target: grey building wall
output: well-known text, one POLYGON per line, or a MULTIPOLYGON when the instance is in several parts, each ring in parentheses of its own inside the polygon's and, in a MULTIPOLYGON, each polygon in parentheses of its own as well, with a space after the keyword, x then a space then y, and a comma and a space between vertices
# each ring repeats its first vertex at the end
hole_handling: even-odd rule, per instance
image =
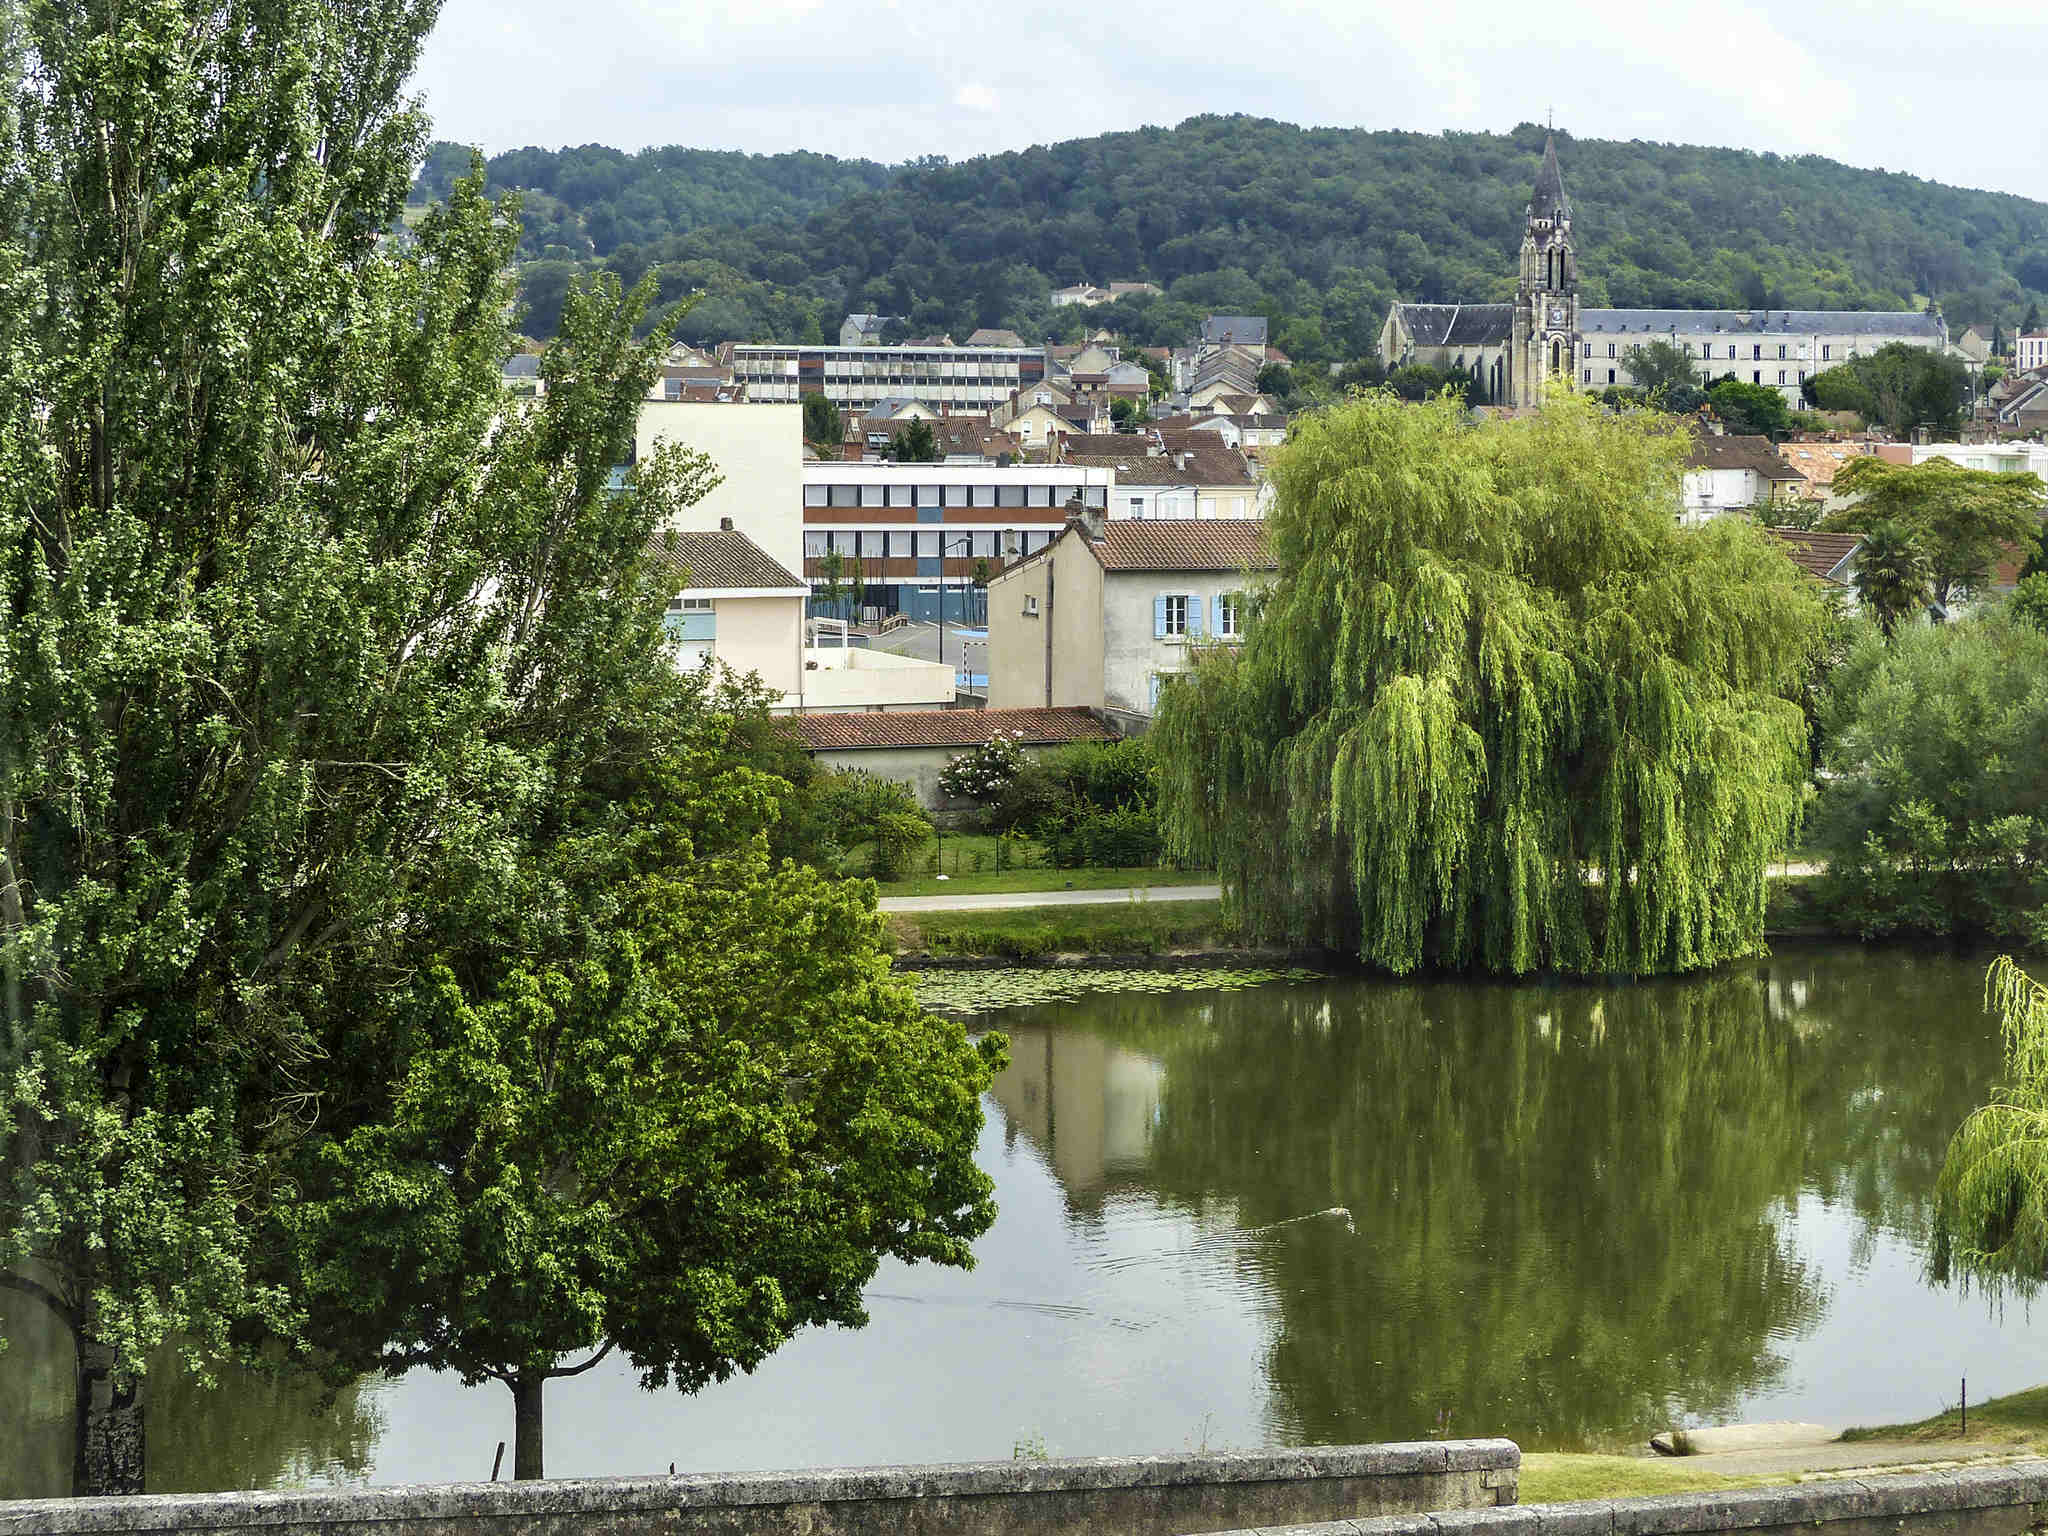
POLYGON ((1246 590, 1248 578, 1244 572, 1113 572, 1103 575, 1102 622, 1103 674, 1102 708, 1150 716, 1152 712, 1151 681, 1154 675, 1170 675, 1187 669, 1193 647, 1187 640, 1161 640, 1154 635, 1154 599, 1168 594, 1202 597, 1205 629, 1202 640, 1215 639, 1216 598, 1246 590))

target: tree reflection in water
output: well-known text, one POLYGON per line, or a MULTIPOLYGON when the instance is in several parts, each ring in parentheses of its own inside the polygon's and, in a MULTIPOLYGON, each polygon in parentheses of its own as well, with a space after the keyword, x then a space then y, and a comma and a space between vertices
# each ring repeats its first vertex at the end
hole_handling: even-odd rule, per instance
POLYGON ((1956 1004, 1974 995, 1972 962, 1831 950, 1789 954, 1687 980, 1609 986, 1343 980, 1214 996, 1124 995, 1002 1017, 1015 1063, 994 1090, 1011 1126, 1040 1145, 1082 1223, 1117 1191, 1142 1192, 1201 1217, 1226 1209, 1240 1233, 1339 1204, 1355 1222, 1299 1223, 1244 1237, 1234 1246, 1277 1318, 1267 1362, 1275 1438, 1300 1442, 1410 1438, 1432 1431, 1511 1434, 1533 1447, 1611 1444, 1679 1413, 1720 1416, 1782 1375, 1785 1347, 1822 1318, 1828 1289, 1796 1247, 1788 1220, 1801 1193, 1853 1207, 1864 1230, 1921 1238, 1941 1150, 1996 1061, 1989 1029, 1956 1004))

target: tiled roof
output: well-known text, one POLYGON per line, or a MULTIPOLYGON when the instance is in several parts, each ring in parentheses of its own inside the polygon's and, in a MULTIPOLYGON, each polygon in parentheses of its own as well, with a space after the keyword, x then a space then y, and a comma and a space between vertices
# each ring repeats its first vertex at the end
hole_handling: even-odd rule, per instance
MULTIPOLYGON (((1086 467, 1115 469, 1119 486, 1231 485, 1242 486, 1253 484, 1253 477, 1244 457, 1213 430, 1161 434, 1165 451, 1157 454, 1148 453, 1143 437, 1128 438, 1129 447, 1119 452, 1074 452, 1071 445, 1065 461, 1086 467)), ((1091 448, 1102 440, 1098 435, 1086 440, 1091 448)))
POLYGON ((648 552, 656 563, 681 580, 680 590, 802 588, 807 584, 771 558, 744 534, 730 529, 707 531, 659 530, 648 539, 648 552))
POLYGON ((1850 459, 1869 455, 1868 445, 1860 443, 1787 442, 1778 445, 1778 453, 1789 465, 1803 474, 1811 486, 1823 489, 1832 485, 1835 476, 1850 459))
POLYGON ((1023 338, 1016 332, 1007 329, 983 327, 975 330, 967 337, 965 345, 973 347, 993 347, 1022 348, 1027 345, 1023 338))
POLYGON ((1264 348, 1268 340, 1268 323, 1265 317, 1234 315, 1210 315, 1202 322, 1201 336, 1203 341, 1212 344, 1230 344, 1264 348))
POLYGON ((1689 470, 1750 470, 1771 481, 1802 481, 1806 477, 1780 458, 1767 437, 1754 434, 1715 435, 1703 432, 1695 435, 1687 463, 1689 470))
POLYGON ((1264 524, 1257 521, 1202 521, 1184 520, 1136 521, 1109 521, 1103 538, 1092 545, 1106 572, 1157 572, 1268 570, 1276 567, 1266 547, 1264 524))
POLYGON ((1789 557, 1804 570, 1825 580, 1847 560, 1862 543, 1862 535, 1854 533, 1822 532, 1789 528, 1770 528, 1769 532, 1783 544, 1789 557))
POLYGON ((1511 339, 1514 308, 1512 304, 1437 304, 1403 303, 1394 306, 1416 346, 1477 346, 1498 345, 1511 339))
POLYGON ((1020 732, 1022 745, 1045 745, 1114 738, 1115 733, 1083 708, 1029 708, 1025 709, 883 711, 808 713, 785 717, 806 748, 814 751, 919 747, 964 748, 982 745, 998 732, 1020 732))

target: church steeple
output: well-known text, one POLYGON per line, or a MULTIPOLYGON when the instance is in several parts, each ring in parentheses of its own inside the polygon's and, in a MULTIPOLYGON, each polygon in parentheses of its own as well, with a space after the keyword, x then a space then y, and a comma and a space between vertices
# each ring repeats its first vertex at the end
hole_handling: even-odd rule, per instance
POLYGON ((1547 135, 1543 156, 1528 209, 1530 220, 1569 221, 1571 217, 1570 206, 1564 189, 1553 135, 1547 135))

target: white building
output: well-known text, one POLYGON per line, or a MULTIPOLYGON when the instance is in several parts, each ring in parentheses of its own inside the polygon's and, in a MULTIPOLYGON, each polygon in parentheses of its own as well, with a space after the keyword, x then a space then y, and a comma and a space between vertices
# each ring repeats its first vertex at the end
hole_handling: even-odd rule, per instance
POLYGON ((1946 459, 1966 469, 2005 473, 2034 473, 2048 483, 2048 445, 2031 441, 2010 441, 1994 443, 1974 444, 1947 443, 1911 445, 1912 463, 1917 466, 1934 459, 1946 459))
POLYGON ((2019 335, 2015 340, 2015 366, 2018 371, 2024 373, 2048 367, 2048 332, 2019 335))
POLYGON ((1634 386, 1626 359, 1633 348, 1660 341, 1677 347, 1695 363, 1695 374, 1703 385, 1727 378, 1776 388, 1795 409, 1804 402, 1800 390, 1810 376, 1898 342, 1941 352, 1947 345, 1946 326, 1939 316, 1909 311, 1718 311, 1589 309, 1581 311, 1579 379, 1582 389, 1599 390, 1615 384, 1634 386))
POLYGON ((1769 522, 1768 509, 1776 504, 1793 502, 1806 488, 1806 477, 1778 454, 1768 438, 1758 435, 1719 435, 1698 432, 1694 438, 1683 479, 1681 522, 1693 526, 1721 515, 1758 510, 1769 522))
POLYGON ((871 407, 894 396, 912 399, 949 411, 988 411, 1010 398, 1019 389, 1044 379, 1047 363, 1042 349, 999 347, 886 346, 872 345, 828 347, 736 344, 729 351, 735 383, 744 385, 748 401, 795 403, 808 394, 822 394, 839 408, 864 413, 871 407))

